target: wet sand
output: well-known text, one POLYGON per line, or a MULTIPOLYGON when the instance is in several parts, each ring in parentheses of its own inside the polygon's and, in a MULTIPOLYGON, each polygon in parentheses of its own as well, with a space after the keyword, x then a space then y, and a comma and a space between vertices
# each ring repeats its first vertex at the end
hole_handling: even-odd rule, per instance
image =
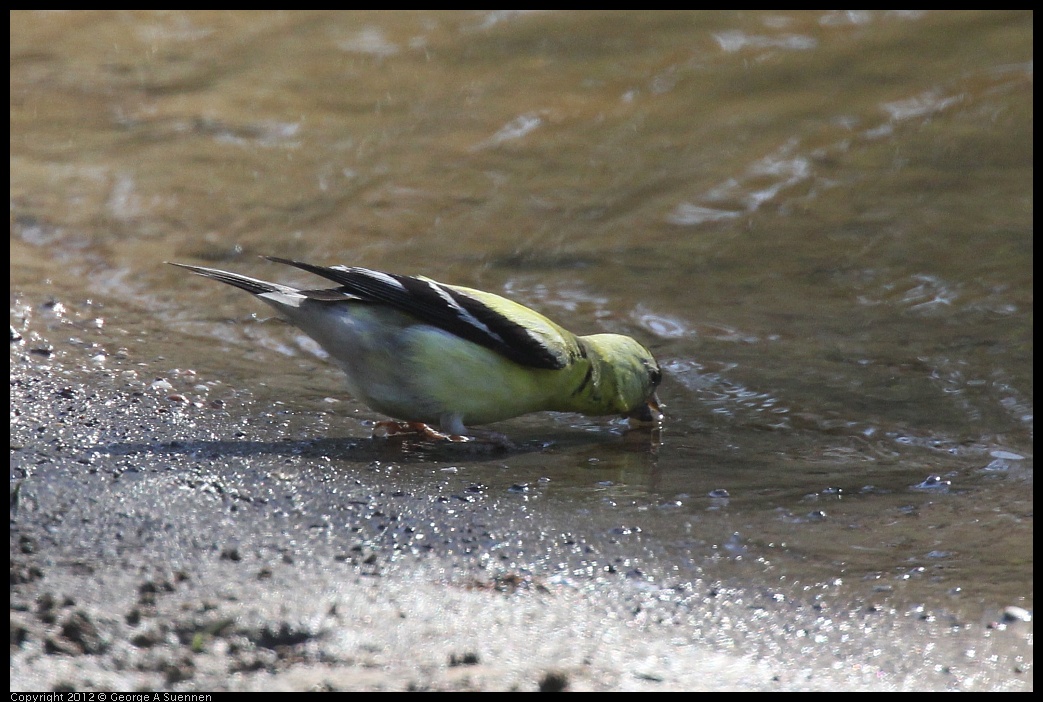
POLYGON ((771 584, 694 578, 664 565, 658 572, 628 567, 630 546, 575 529, 559 540, 552 526, 569 518, 480 486, 459 489, 432 479, 422 458, 406 466, 420 477, 409 486, 388 489, 388 465, 404 462, 403 444, 377 439, 286 440, 289 418, 238 417, 244 408, 196 407, 174 389, 158 385, 130 359, 112 360, 108 369, 73 364, 74 351, 32 334, 12 335, 11 688, 18 691, 413 690, 1031 690, 1031 624, 1012 620, 966 621, 943 612, 906 610, 832 595, 784 596, 771 584), (590 573, 566 566, 580 557, 612 565, 590 573), (348 456, 353 467, 331 466, 330 456, 348 456))

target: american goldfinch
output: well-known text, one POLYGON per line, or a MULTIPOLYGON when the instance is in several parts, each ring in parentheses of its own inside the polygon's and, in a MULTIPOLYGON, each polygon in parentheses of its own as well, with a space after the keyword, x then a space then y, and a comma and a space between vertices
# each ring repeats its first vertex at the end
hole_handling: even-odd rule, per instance
POLYGON ((271 257, 271 261, 293 266, 333 281, 340 287, 307 291, 210 268, 173 263, 197 274, 240 288, 258 297, 315 340, 346 373, 349 393, 372 409, 446 439, 425 425, 437 425, 450 437, 466 437, 468 425, 480 425, 544 410, 574 412, 595 416, 617 414, 655 423, 663 417, 655 391, 661 380, 661 369, 651 353, 631 337, 616 334, 574 335, 532 309, 493 293, 437 282, 425 277, 390 274, 358 267, 338 266, 326 267, 271 257))

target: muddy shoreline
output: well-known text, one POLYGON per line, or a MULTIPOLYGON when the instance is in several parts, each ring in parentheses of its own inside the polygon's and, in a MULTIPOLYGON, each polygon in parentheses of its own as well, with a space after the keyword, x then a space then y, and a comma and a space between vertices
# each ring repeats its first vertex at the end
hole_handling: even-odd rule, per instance
POLYGON ((742 585, 658 567, 640 543, 603 537, 597 521, 562 540, 554 524, 568 521, 552 504, 532 505, 506 485, 454 482, 444 462, 421 456, 409 464, 400 443, 362 438, 287 441, 285 423, 245 420, 219 407, 197 406, 133 371, 129 361, 110 369, 80 367, 70 361, 78 352, 32 336, 12 343, 11 532, 11 686, 17 691, 414 690, 822 690, 828 689, 1031 690, 1031 625, 1016 621, 968 622, 939 611, 917 613, 886 602, 844 601, 840 595, 783 595, 767 582, 742 585), (331 467, 329 456, 351 455, 353 468, 331 467), (607 564, 584 573, 583 562, 607 564))

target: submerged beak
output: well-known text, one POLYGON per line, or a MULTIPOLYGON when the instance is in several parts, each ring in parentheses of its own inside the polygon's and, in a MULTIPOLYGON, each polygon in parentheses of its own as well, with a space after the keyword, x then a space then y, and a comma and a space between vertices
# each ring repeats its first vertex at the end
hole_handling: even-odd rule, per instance
POLYGON ((622 416, 640 423, 657 424, 661 422, 664 416, 660 408, 665 407, 659 400, 654 392, 646 402, 627 414, 622 416))

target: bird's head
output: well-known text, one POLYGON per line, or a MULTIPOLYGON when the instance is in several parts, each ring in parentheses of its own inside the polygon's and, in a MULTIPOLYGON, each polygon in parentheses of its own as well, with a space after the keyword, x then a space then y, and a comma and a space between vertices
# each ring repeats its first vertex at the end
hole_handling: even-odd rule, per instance
POLYGON ((601 400, 607 404, 605 413, 619 413, 628 418, 643 422, 657 423, 662 420, 661 404, 656 395, 656 389, 662 381, 662 372, 652 353, 631 337, 617 334, 599 334, 583 337, 588 355, 598 365, 601 400))

